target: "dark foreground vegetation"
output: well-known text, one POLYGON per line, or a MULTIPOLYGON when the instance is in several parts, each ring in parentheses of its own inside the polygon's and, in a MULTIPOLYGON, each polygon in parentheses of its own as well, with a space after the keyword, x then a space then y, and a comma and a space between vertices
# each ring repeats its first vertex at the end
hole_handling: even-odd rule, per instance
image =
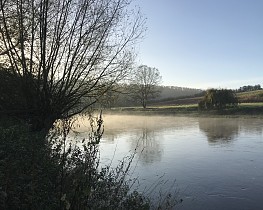
POLYGON ((0 209, 23 209, 27 210, 34 209, 96 209, 153 209, 157 208, 166 209, 172 208, 177 202, 170 194, 165 194, 157 202, 153 202, 145 195, 131 188, 135 183, 136 179, 131 179, 129 175, 131 164, 134 154, 122 160, 118 166, 113 168, 109 166, 101 167, 99 157, 98 144, 103 133, 101 118, 97 119, 97 125, 86 139, 76 143, 70 142, 67 137, 71 123, 70 121, 62 121, 56 128, 52 130, 48 136, 42 132, 31 132, 29 127, 25 123, 9 117, 10 118, 2 118, 0 122, 0 209))

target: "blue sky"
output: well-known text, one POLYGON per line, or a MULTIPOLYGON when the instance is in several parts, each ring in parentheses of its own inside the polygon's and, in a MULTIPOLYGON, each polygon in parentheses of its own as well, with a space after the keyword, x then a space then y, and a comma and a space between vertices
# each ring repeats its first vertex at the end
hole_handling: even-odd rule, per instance
POLYGON ((158 68, 163 78, 163 85, 168 85, 199 88, 237 88, 244 85, 252 85, 259 84, 263 85, 263 0, 137 0, 135 3, 140 7, 142 12, 147 19, 147 25, 148 29, 144 39, 139 48, 138 60, 139 64, 144 64, 149 66, 158 68))

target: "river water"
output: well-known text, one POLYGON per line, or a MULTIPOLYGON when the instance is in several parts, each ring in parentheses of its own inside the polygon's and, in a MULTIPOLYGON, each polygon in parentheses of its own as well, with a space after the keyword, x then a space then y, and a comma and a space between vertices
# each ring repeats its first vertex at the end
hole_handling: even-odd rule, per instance
MULTIPOLYGON (((125 156, 129 154, 137 147, 137 153, 134 160, 134 176, 139 177, 141 189, 144 189, 152 185, 160 177, 168 181, 164 187, 170 190, 176 189, 178 198, 183 199, 183 203, 178 206, 178 209, 197 210, 248 209, 263 209, 263 119, 249 118, 244 119, 240 118, 199 118, 166 116, 156 115, 152 116, 118 115, 105 115, 104 120, 105 132, 100 145, 101 159, 103 163, 117 162, 125 156)), ((85 129, 80 127, 82 130, 85 134, 85 129)))

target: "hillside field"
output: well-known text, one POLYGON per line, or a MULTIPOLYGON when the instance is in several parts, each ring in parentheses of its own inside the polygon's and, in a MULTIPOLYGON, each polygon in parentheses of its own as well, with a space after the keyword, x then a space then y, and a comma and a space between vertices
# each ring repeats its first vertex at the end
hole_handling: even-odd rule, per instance
MULTIPOLYGON (((203 98, 201 97, 184 97, 186 98, 174 99, 164 100, 156 102, 151 103, 150 106, 150 107, 163 106, 173 106, 188 105, 192 105, 196 104, 196 106, 201 99, 203 98)), ((263 102, 263 90, 255 90, 257 91, 252 91, 237 93, 237 96, 240 103, 258 103, 263 102)))

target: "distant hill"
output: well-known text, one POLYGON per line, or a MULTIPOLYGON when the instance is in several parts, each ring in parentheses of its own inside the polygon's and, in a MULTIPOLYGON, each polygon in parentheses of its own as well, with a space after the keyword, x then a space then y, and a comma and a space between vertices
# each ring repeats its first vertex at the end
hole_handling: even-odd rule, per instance
MULTIPOLYGON (((159 86, 158 88, 160 92, 159 96, 149 102, 149 105, 155 103, 167 103, 167 101, 178 99, 193 97, 202 95, 204 90, 191 88, 172 86, 159 86)), ((111 100, 109 106, 112 107, 125 107, 141 105, 137 102, 136 102, 131 98, 129 93, 130 89, 129 85, 123 85, 118 87, 118 91, 114 93, 111 97, 111 100)))
MULTIPOLYGON (((177 105, 183 105, 198 104, 198 103, 202 98, 202 96, 198 96, 194 97, 187 97, 171 99, 165 100, 165 99, 163 100, 152 102, 151 105, 156 106, 165 106, 170 105, 168 106, 177 105)), ((240 103, 252 103, 263 102, 263 90, 256 90, 254 91, 241 92, 237 93, 237 96, 240 103)), ((203 93, 202 91, 201 93, 203 93)))
MULTIPOLYGON (((177 105, 184 105, 197 104, 201 100, 205 93, 205 90, 192 88, 173 86, 159 86, 158 88, 160 92, 159 96, 148 103, 148 105, 156 106, 177 105)), ((121 85, 116 87, 117 91, 110 92, 112 93, 107 96, 105 102, 102 103, 103 106, 108 107, 123 107, 140 106, 140 104, 132 99, 129 94, 130 90, 129 85, 121 85)), ((252 90, 244 92, 240 92, 241 90, 244 91, 246 86, 242 87, 242 88, 235 90, 237 94, 240 103, 259 102, 263 102, 263 90, 252 90)), ((250 86, 253 87, 258 87, 256 86, 250 86)))
POLYGON ((154 101, 166 99, 185 98, 183 97, 195 96, 201 94, 202 94, 203 90, 199 89, 189 88, 185 87, 169 86, 161 86, 157 88, 160 90, 160 94, 154 101))
POLYGON ((249 91, 245 92, 237 93, 237 95, 239 102, 244 103, 248 103, 263 102, 263 90, 257 90, 253 91, 249 91))

